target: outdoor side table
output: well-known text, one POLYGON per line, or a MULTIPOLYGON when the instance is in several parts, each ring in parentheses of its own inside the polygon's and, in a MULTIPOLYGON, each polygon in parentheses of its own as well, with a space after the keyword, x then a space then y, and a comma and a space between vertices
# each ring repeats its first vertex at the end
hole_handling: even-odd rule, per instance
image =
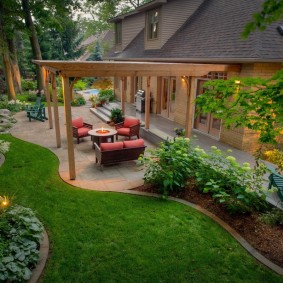
POLYGON ((105 128, 95 128, 97 129, 93 129, 89 131, 88 130, 88 134, 91 136, 91 139, 93 143, 93 149, 94 147, 94 143, 97 143, 99 147, 101 142, 109 142, 110 139, 112 143, 113 141, 114 143, 114 136, 115 136, 117 132, 115 129, 105 128))

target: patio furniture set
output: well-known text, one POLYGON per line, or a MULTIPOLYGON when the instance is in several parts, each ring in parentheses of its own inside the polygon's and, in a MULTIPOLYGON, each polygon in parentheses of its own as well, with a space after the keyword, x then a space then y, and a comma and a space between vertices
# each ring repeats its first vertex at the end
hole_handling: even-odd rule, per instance
POLYGON ((73 137, 78 139, 77 140, 78 145, 82 137, 90 136, 93 143, 93 147, 95 150, 96 158, 96 162, 100 164, 101 169, 103 165, 117 163, 125 161, 137 160, 141 154, 144 154, 145 149, 144 140, 139 138, 140 120, 136 118, 129 117, 125 117, 124 122, 119 123, 115 125, 115 129, 107 128, 99 128, 93 129, 93 126, 91 124, 85 123, 81 117, 72 120, 73 137), (123 136, 129 139, 122 142, 117 141, 119 136, 123 136), (135 135, 138 139, 134 140, 131 140, 135 135), (114 136, 116 136, 116 142, 114 142, 114 136))

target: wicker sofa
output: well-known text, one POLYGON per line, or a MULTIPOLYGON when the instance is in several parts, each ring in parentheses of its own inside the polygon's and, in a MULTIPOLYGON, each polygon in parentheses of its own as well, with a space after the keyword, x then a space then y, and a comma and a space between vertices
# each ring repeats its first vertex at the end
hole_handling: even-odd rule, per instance
POLYGON ((144 144, 144 140, 143 139, 139 139, 137 140, 130 140, 121 142, 107 143, 102 143, 101 142, 100 147, 95 143, 94 145, 96 158, 96 163, 99 163, 102 167, 103 165, 119 163, 125 161, 137 160, 142 153, 143 155, 146 147, 144 144))

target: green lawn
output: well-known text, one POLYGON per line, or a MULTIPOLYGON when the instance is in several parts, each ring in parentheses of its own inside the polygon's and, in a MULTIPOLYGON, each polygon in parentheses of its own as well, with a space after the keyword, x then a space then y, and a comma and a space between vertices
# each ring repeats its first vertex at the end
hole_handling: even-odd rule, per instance
POLYGON ((141 197, 116 193, 105 193, 81 190, 64 183, 58 175, 58 160, 56 156, 46 149, 14 138, 9 135, 1 135, 0 139, 4 139, 12 142, 4 164, 0 169, 0 194, 14 195, 16 203, 29 207, 36 211, 39 218, 43 223, 49 234, 51 247, 50 257, 42 281, 55 283, 62 282, 210 282, 274 282, 278 283, 283 282, 283 278, 257 263, 235 240, 213 221, 191 208, 178 203, 152 198, 141 197))

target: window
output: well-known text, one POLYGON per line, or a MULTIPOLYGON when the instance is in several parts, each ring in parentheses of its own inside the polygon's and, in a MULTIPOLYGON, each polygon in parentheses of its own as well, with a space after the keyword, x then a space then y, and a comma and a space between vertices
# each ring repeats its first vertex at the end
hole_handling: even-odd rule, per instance
POLYGON ((115 43, 117 44, 121 44, 122 42, 122 22, 116 22, 115 27, 115 43))
POLYGON ((153 10, 148 13, 148 39, 154 39, 158 38, 158 22, 159 14, 158 10, 153 10))

